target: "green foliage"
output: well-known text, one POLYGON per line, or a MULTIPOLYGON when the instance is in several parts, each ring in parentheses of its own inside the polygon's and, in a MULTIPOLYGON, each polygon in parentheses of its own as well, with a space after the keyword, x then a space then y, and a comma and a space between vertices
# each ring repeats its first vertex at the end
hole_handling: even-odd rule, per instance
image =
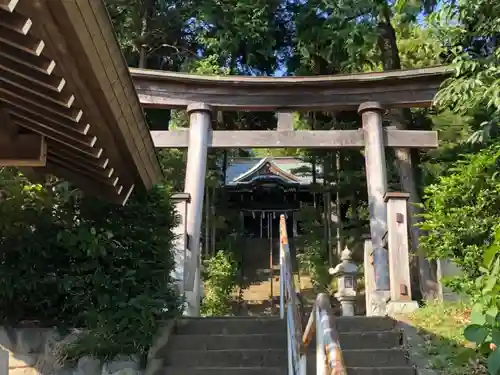
POLYGON ((29 183, 23 176, 4 170, 0 174, 6 196, 0 206, 0 273, 0 318, 4 324, 18 324, 24 320, 35 321, 41 326, 74 327, 81 328, 86 332, 63 353, 65 359, 72 360, 84 355, 106 358, 121 354, 146 354, 161 321, 178 314, 179 300, 174 291, 170 273, 174 266, 171 250, 173 235, 171 230, 175 220, 166 189, 158 185, 148 193, 136 191, 125 206, 114 205, 92 197, 82 196, 78 190, 72 190, 67 183, 56 181, 47 186, 29 183))
POLYGON ((441 375, 487 375, 483 365, 484 361, 483 356, 478 356, 471 346, 463 336, 464 328, 468 323, 471 309, 470 301, 443 301, 433 300, 426 303, 413 313, 406 317, 411 325, 417 329, 423 339, 422 343, 414 346, 412 350, 428 360, 428 366, 441 375))
POLYGON ((322 224, 321 218, 317 211, 314 207, 304 206, 299 212, 298 219, 301 223, 302 233, 296 240, 296 244, 298 251, 297 257, 299 265, 303 272, 309 275, 314 288, 318 291, 323 292, 329 289, 332 277, 328 274, 329 264, 328 254, 325 249, 324 234, 324 227, 322 224))
POLYGON ((196 44, 185 25, 194 14, 194 1, 186 0, 104 0, 112 20, 122 52, 130 65, 138 67, 140 59, 139 55, 141 51, 144 53, 147 67, 158 69, 178 69, 186 59, 196 58, 195 50, 196 44))
POLYGON ((231 294, 236 286, 237 280, 237 264, 233 258, 231 248, 220 250, 211 258, 204 261, 204 296, 201 311, 204 316, 222 316, 229 315, 231 311, 231 294))
POLYGON ((455 70, 455 75, 446 81, 436 98, 436 104, 452 109, 455 113, 472 116, 476 126, 476 131, 469 141, 483 143, 499 136, 500 108, 500 45, 498 41, 498 34, 500 30, 500 5, 496 2, 492 2, 488 0, 455 1, 444 5, 441 11, 433 15, 431 19, 435 29, 440 35, 441 43, 448 48, 448 59, 455 70))
POLYGON ((421 240, 421 245, 427 253, 429 257, 434 259, 443 258, 451 259, 464 271, 464 275, 453 282, 453 287, 458 290, 473 295, 475 291, 473 280, 480 275, 480 268, 484 251, 493 241, 493 228, 500 220, 500 181, 498 173, 500 162, 500 145, 494 145, 475 154, 467 156, 452 168, 450 175, 440 178, 438 183, 428 186, 425 190, 426 198, 424 217, 424 222, 421 226, 427 233, 421 240))
POLYGON ((471 324, 466 327, 464 331, 464 335, 467 340, 476 344, 477 348, 481 354, 487 355, 487 362, 488 370, 490 375, 496 375, 500 374, 500 268, 500 225, 496 226, 494 242, 486 249, 483 255, 482 264, 480 271, 481 275, 476 279, 474 284, 476 292, 474 296, 475 303, 471 315, 471 324))

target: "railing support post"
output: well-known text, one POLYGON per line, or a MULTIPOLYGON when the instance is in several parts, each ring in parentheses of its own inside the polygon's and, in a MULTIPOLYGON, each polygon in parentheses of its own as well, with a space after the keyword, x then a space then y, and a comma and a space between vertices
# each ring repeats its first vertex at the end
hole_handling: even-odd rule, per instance
POLYGON ((304 354, 301 354, 300 363, 300 375, 307 375, 307 357, 306 353, 302 353, 304 354))
POLYGON ((288 375, 294 375, 293 356, 292 341, 292 337, 290 332, 290 328, 287 321, 287 327, 286 325, 287 333, 287 341, 288 361, 288 375))
POLYGON ((316 331, 316 370, 317 368, 316 375, 327 375, 326 368, 326 364, 325 347, 322 332, 321 318, 320 314, 320 310, 319 308, 315 309, 316 331))
POLYGON ((280 240, 280 318, 283 319, 285 318, 285 286, 284 282, 285 266, 285 258, 284 249, 282 244, 280 240))

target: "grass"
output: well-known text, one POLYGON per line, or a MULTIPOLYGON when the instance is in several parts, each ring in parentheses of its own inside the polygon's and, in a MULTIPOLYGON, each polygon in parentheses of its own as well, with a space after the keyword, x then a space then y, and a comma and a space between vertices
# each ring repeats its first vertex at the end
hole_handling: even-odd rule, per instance
POLYGON ((473 346, 464 339, 463 334, 463 330, 470 322, 469 318, 471 309, 469 305, 463 302, 443 302, 436 301, 427 304, 412 314, 406 317, 407 322, 417 328, 425 343, 420 349, 422 354, 426 356, 430 360, 429 367, 435 370, 440 374, 445 375, 482 375, 487 373, 482 360, 478 358, 471 358, 467 355, 473 346))

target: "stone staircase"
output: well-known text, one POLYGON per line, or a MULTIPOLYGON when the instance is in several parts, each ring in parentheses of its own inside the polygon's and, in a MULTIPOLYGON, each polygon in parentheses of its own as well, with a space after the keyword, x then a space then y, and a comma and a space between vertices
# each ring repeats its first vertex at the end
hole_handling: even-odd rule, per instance
POLYGON ((285 375, 287 371, 287 350, 285 322, 279 318, 257 317, 231 317, 229 318, 191 318, 183 319, 177 323, 170 338, 165 352, 164 367, 161 371, 161 375, 285 375))
MULTIPOLYGON (((176 323, 166 346, 156 354, 163 359, 163 368, 154 375, 287 375, 286 323, 275 317, 230 317, 228 318, 184 318, 176 323)), ((395 323, 391 318, 368 317, 342 317, 336 319, 346 366, 348 367, 348 375, 416 375, 416 371, 410 364, 406 352, 402 346, 402 333, 395 328, 395 323)), ((316 362, 314 345, 312 345, 308 357, 308 375, 314 375, 316 362)))
MULTIPOLYGON (((403 339, 402 332, 396 328, 396 321, 387 317, 375 317, 357 316, 355 317, 337 317, 336 320, 345 364, 347 368, 348 375, 417 375, 416 371, 409 361, 407 352, 403 347, 403 339)), ((316 375, 316 351, 313 340, 308 356, 308 364, 307 369, 308 375, 316 375)))

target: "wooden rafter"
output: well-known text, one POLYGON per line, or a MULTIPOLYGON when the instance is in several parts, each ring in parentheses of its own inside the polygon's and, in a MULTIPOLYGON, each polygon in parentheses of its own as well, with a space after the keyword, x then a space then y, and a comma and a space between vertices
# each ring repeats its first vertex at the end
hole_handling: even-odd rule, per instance
MULTIPOLYGON (((55 173, 64 178, 69 178, 85 190, 119 203, 124 203, 135 185, 149 187, 161 179, 161 169, 154 153, 154 147, 130 78, 127 67, 120 52, 103 2, 99 0, 66 1, 62 0, 0 0, 0 106, 8 116, 10 126, 23 131, 18 137, 27 148, 30 143, 31 148, 23 151, 31 155, 38 153, 44 156, 44 162, 35 166, 46 165, 45 172, 55 173), (36 138, 40 141, 38 149, 34 148, 36 138)), ((13 148, 11 143, 9 147, 1 146, 0 157, 6 166, 7 156, 16 152, 19 157, 22 150, 13 148)), ((19 159, 19 166, 28 165, 19 159)), ((7 144, 5 135, 0 141, 7 144)))

